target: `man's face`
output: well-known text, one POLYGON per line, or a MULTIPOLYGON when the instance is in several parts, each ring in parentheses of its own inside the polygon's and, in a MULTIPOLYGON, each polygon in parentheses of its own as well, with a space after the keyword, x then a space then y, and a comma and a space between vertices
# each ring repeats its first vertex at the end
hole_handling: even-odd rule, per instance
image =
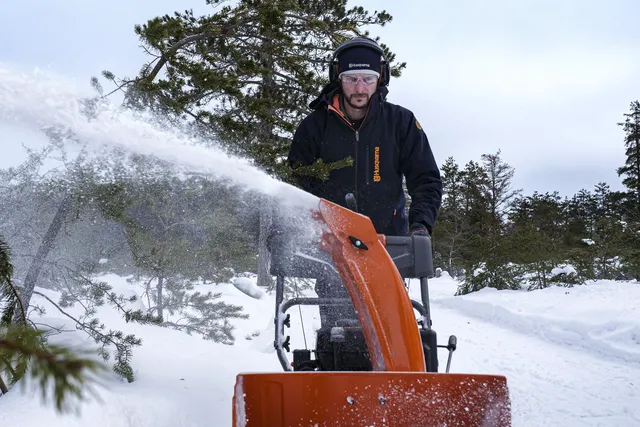
POLYGON ((378 79, 375 75, 367 74, 350 74, 341 76, 341 83, 342 89, 345 99, 352 108, 359 109, 363 109, 367 107, 371 97, 376 91, 378 79))

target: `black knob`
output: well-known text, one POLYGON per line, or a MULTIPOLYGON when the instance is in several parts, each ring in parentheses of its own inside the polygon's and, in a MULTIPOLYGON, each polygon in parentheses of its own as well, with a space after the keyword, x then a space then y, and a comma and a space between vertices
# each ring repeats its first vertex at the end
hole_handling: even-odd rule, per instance
POLYGON ((457 346, 457 339, 455 335, 451 335, 449 338, 448 343, 448 349, 452 351, 455 351, 457 346))

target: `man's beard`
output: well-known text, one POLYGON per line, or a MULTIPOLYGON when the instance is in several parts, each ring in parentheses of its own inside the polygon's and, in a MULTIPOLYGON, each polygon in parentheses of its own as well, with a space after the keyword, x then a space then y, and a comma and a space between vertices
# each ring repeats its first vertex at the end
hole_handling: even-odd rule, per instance
POLYGON ((352 94, 351 96, 345 97, 345 98, 347 102, 352 108, 357 109, 365 109, 369 106, 370 98, 368 94, 352 94), (351 102, 351 98, 355 96, 362 96, 366 97, 365 101, 366 101, 362 106, 356 105, 351 102))

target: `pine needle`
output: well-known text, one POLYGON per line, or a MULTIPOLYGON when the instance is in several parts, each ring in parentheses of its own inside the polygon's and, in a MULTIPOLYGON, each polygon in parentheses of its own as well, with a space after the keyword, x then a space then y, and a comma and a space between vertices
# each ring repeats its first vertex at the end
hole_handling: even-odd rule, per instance
POLYGON ((84 399, 88 383, 88 374, 101 372, 106 368, 96 360, 80 357, 68 348, 58 345, 46 344, 43 336, 44 332, 24 325, 11 325, 0 328, 0 367, 4 370, 11 366, 10 361, 16 367, 11 370, 19 378, 26 374, 39 382, 42 396, 45 401, 52 397, 57 411, 63 413, 68 409, 65 404, 71 394, 80 399, 84 399), (52 396, 49 396, 48 386, 52 381, 53 387, 52 396))

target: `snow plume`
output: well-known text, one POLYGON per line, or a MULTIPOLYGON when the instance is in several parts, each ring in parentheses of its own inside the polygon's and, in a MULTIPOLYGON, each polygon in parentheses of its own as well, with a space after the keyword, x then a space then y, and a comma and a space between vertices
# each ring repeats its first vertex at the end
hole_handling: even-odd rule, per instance
POLYGON ((97 96, 86 88, 81 89, 59 77, 38 71, 28 74, 16 72, 0 66, 0 123, 7 122, 27 128, 44 130, 54 128, 63 129, 73 135, 73 139, 80 142, 69 141, 68 144, 82 144, 89 152, 97 153, 105 149, 115 149, 152 157, 171 164, 181 171, 206 175, 215 179, 230 181, 244 189, 257 191, 271 197, 288 206, 316 209, 318 200, 314 196, 275 179, 252 165, 247 160, 230 156, 220 149, 203 147, 197 140, 188 136, 176 129, 165 129, 154 123, 151 116, 116 108, 107 102, 101 102, 97 107, 96 115, 87 115, 87 101, 97 96))

